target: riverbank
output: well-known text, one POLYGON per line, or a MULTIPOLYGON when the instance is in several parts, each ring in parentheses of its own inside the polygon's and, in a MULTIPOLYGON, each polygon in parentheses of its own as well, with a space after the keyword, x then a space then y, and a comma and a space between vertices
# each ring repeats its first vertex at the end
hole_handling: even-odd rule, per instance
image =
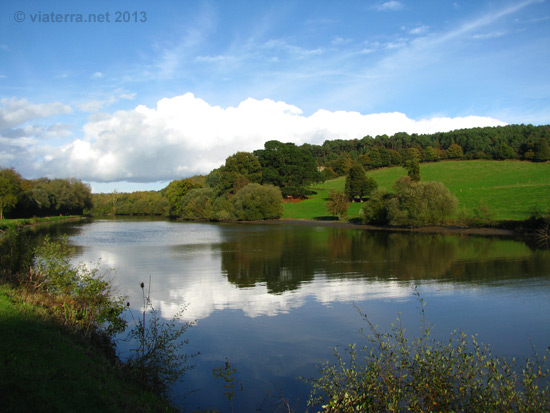
POLYGON ((89 217, 83 216, 67 216, 61 215, 59 216, 45 217, 37 218, 39 217, 16 219, 4 219, 0 220, 0 234, 4 231, 11 229, 17 229, 39 227, 39 226, 63 223, 83 221, 89 219, 89 217))
MULTIPOLYGON (((101 311, 111 308, 101 303, 102 294, 109 292, 99 279, 94 283, 85 282, 79 286, 87 294, 61 293, 55 289, 43 288, 47 276, 32 264, 35 247, 27 227, 20 225, 0 236, 0 399, 2 411, 136 411, 175 411, 160 393, 148 389, 131 369, 119 360, 111 337, 100 329, 94 329, 84 322, 100 317, 101 311)), ((58 259, 57 274, 73 274, 72 269, 65 268, 61 259, 57 254, 63 250, 52 245, 52 260, 58 259)), ((65 217, 61 220, 56 219, 55 223, 80 221, 83 217, 65 217)), ((46 220, 34 225, 52 224, 52 220, 46 220)))
POLYGON ((37 303, 38 298, 34 297, 23 288, 0 283, 0 367, 0 391, 3 411, 103 411, 173 411, 166 401, 129 378, 114 355, 94 343, 88 338, 71 331, 52 316, 51 310, 37 303))
MULTIPOLYGON (((410 232, 430 234, 463 235, 478 235, 491 236, 514 237, 521 235, 517 230, 508 228, 488 227, 475 227, 443 226, 435 226, 412 228, 389 226, 378 226, 352 222, 348 221, 326 220, 312 220, 302 219, 284 218, 277 220, 266 220, 261 222, 267 224, 282 224, 312 226, 321 226, 345 228, 352 228, 373 231, 406 232, 410 232)), ((249 223, 258 223, 258 221, 250 221, 249 223)))

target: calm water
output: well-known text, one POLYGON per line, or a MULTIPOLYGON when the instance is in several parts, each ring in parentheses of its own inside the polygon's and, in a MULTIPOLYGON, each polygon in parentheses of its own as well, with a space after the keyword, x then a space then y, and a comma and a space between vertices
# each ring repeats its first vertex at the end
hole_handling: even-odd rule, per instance
MULTIPOLYGON (((437 338, 446 339, 453 329, 479 334, 480 341, 491 344, 494 353, 513 356, 531 355, 531 343, 541 352, 550 344, 550 251, 531 251, 524 243, 506 239, 431 235, 379 233, 320 226, 204 224, 138 220, 98 220, 66 228, 79 252, 74 261, 95 262, 100 259, 103 266, 116 269, 115 280, 121 293, 127 295, 134 309, 139 312, 139 283, 151 281, 152 301, 163 317, 171 318, 184 303, 188 306, 183 318, 199 322, 189 331, 187 351, 201 353, 194 361, 196 368, 187 374, 184 384, 174 388, 174 396, 180 404, 192 408, 216 408, 229 412, 231 407, 223 395, 223 384, 212 377, 212 369, 221 366, 227 357, 237 370, 236 378, 245 390, 235 395, 235 411, 274 410, 279 395, 284 395, 299 412, 304 410, 310 388, 296 377, 315 377, 317 364, 331 358, 334 346, 365 342, 359 329, 366 326, 354 305, 365 311, 375 323, 385 329, 401 311, 406 329, 414 334, 419 324, 419 306, 412 289, 417 285, 426 303, 427 316, 437 338)), ((128 354, 127 344, 120 343, 121 356, 128 354)))

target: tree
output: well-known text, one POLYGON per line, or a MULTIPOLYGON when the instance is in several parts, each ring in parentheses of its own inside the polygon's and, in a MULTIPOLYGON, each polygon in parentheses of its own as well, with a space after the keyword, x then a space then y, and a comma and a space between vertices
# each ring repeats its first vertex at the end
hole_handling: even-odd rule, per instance
POLYGON ((344 219, 347 215, 347 211, 349 206, 348 201, 349 203, 349 196, 343 192, 338 192, 333 190, 329 193, 329 197, 327 203, 327 211, 332 215, 336 215, 340 219, 344 219))
POLYGON ((365 170, 363 168, 359 163, 355 163, 349 170, 349 172, 346 178, 345 187, 345 192, 351 201, 357 198, 361 200, 364 196, 368 196, 377 186, 377 183, 371 178, 366 176, 365 170))
POLYGON ((405 161, 403 166, 407 171, 408 177, 410 177, 412 181, 419 182, 420 180, 420 169, 419 162, 415 159, 412 159, 405 161))
POLYGON ((452 143, 448 148, 446 152, 447 152, 447 157, 450 159, 458 159, 462 157, 463 155, 463 150, 461 146, 455 143, 452 143))
POLYGON ((389 223, 393 225, 403 225, 415 227, 440 224, 452 214, 458 205, 458 201, 441 182, 415 182, 408 177, 402 177, 396 182, 395 187, 396 191, 394 196, 386 202, 389 223))
POLYGON ((262 167, 262 184, 269 184, 280 187, 283 195, 304 198, 306 195, 306 187, 312 183, 317 182, 322 180, 322 175, 318 172, 316 163, 311 152, 305 148, 300 148, 292 143, 284 143, 277 141, 269 141, 264 144, 264 149, 253 152, 258 158, 262 167))
POLYGON ((389 194, 381 189, 375 189, 372 193, 368 201, 362 206, 360 213, 363 221, 370 224, 381 225, 388 224, 388 217, 387 204, 388 200, 392 198, 394 194, 389 194))
POLYGON ((239 190, 232 199, 234 217, 238 220, 254 220, 277 219, 281 217, 283 213, 282 195, 280 189, 272 185, 263 185, 252 183, 239 190))
POLYGON ((211 218, 214 194, 213 190, 209 188, 197 188, 189 191, 182 199, 180 211, 180 216, 185 219, 198 220, 202 219, 207 220, 211 218))
POLYGON ((510 159, 514 159, 516 158, 516 154, 512 147, 504 143, 501 143, 497 148, 495 158, 501 160, 510 159))
POLYGON ((169 214, 172 216, 181 216, 181 207, 182 201, 189 191, 200 188, 200 186, 188 178, 187 179, 175 180, 171 182, 167 187, 162 190, 162 192, 167 199, 169 204, 169 214))
POLYGON ((225 165, 219 168, 219 181, 217 187, 219 194, 230 193, 235 193, 249 183, 260 183, 262 176, 262 167, 257 157, 251 153, 245 152, 237 152, 237 153, 227 158, 225 162, 225 165))
POLYGON ((549 161, 550 159, 550 146, 547 140, 545 139, 541 139, 535 143, 533 160, 537 162, 542 162, 549 161))
POLYGON ((423 161, 431 162, 440 160, 440 156, 435 148, 431 146, 429 146, 424 150, 423 157, 423 161))
POLYGON ((22 194, 22 184, 23 178, 13 169, 7 169, 0 169, 0 219, 4 219, 4 212, 15 206, 17 204, 18 200, 22 194))

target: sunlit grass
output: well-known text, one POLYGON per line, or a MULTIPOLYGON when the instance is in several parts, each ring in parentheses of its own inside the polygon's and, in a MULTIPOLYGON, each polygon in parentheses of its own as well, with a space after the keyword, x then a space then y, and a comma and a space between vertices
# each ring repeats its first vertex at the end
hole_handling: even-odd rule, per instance
MULTIPOLYGON (((457 161, 420 164, 421 179, 425 181, 441 181, 459 199, 459 208, 470 212, 481 203, 486 203, 496 220, 525 220, 536 209, 547 211, 550 207, 550 163, 536 163, 516 161, 457 161)), ((312 187, 315 194, 305 201, 292 204, 285 204, 284 218, 313 219, 327 216, 326 199, 330 190, 344 191, 345 178, 341 177, 312 187)), ((376 180, 380 188, 392 191, 393 184, 401 176, 407 175, 405 169, 398 167, 369 171, 367 175, 376 180)), ((348 218, 358 217, 361 203, 353 203, 348 212, 348 218)))

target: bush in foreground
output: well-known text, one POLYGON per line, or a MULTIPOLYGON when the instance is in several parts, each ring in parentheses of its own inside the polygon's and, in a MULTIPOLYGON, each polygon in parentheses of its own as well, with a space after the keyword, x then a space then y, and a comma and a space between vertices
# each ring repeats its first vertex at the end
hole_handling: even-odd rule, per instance
POLYGON ((368 344, 358 352, 355 344, 347 348, 348 361, 335 349, 336 364, 326 363, 320 367, 321 377, 312 380, 313 390, 309 401, 310 405, 321 404, 325 412, 390 411, 464 411, 475 412, 498 411, 550 411, 550 371, 546 366, 550 348, 542 358, 527 359, 521 367, 516 359, 509 361, 505 358, 493 356, 488 346, 479 344, 475 336, 470 338, 464 333, 452 333, 448 342, 436 341, 430 338, 431 327, 426 327, 424 316, 424 303, 416 292, 422 307, 422 326, 420 338, 413 339, 407 338, 399 316, 391 332, 383 333, 362 313, 369 326, 368 344))

